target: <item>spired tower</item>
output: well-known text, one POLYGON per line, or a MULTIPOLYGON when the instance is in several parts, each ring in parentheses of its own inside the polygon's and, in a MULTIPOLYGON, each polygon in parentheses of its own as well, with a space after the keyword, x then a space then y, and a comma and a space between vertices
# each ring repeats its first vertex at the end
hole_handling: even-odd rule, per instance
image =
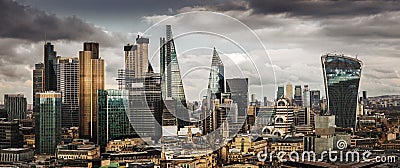
POLYGON ((356 113, 358 101, 358 93, 362 67, 362 63, 360 60, 342 55, 330 54, 322 55, 321 59, 323 71, 324 78, 325 90, 327 98, 328 108, 328 114, 335 115, 336 126, 344 128, 355 128, 356 124, 356 113))
POLYGON ((169 110, 175 109, 174 111, 170 111, 177 119, 178 128, 182 128, 190 124, 188 111, 187 108, 187 104, 185 96, 184 89, 180 72, 174 40, 172 34, 171 25, 166 25, 166 38, 160 38, 160 71, 162 79, 161 82, 162 97, 164 101, 167 100, 174 100, 176 103, 176 107, 169 110))

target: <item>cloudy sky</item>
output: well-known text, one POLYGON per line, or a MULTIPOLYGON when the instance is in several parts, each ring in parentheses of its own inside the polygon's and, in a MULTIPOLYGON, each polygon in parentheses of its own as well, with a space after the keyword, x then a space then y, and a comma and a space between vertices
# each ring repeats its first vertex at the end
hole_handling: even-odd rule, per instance
POLYGON ((116 88, 115 80, 117 69, 123 68, 123 46, 128 43, 134 43, 134 39, 138 33, 150 38, 150 60, 157 71, 159 63, 157 52, 160 36, 164 35, 165 24, 172 24, 187 99, 192 100, 200 99, 206 87, 213 47, 216 47, 226 67, 226 77, 248 77, 250 81, 250 91, 259 97, 266 96, 270 99, 275 95, 276 86, 290 82, 294 84, 308 84, 311 89, 323 90, 323 79, 320 59, 321 55, 331 52, 348 55, 359 58, 364 64, 361 83, 361 90, 367 90, 370 96, 389 94, 400 94, 400 55, 400 2, 391 0, 382 1, 308 0, 291 1, 287 0, 274 1, 270 0, 229 1, 221 0, 170 0, 166 1, 152 0, 117 0, 113 1, 103 0, 71 0, 67 1, 57 0, 0 0, 0 7, 0 76, 0 95, 7 93, 24 93, 32 103, 32 70, 35 63, 43 62, 43 52, 44 36, 46 32, 46 39, 54 44, 58 55, 68 57, 77 56, 84 41, 96 41, 100 43, 100 56, 106 60, 106 88, 116 88))

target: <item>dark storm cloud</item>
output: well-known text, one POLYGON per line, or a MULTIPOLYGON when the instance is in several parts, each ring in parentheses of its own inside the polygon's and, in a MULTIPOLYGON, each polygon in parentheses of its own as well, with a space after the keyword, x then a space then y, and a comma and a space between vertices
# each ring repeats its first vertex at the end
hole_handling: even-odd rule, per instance
POLYGON ((0 22, 3 26, 0 30, 0 38, 8 38, 21 39, 33 42, 43 41, 46 33, 46 40, 60 40, 83 41, 92 40, 101 42, 105 46, 110 46, 114 45, 110 41, 111 34, 108 34, 99 28, 87 23, 81 19, 75 16, 63 17, 59 17, 53 14, 51 14, 26 6, 21 5, 14 1, 8 0, 2 0, 0 3, 0 22))
POLYGON ((339 16, 347 16, 364 15, 375 14, 380 13, 386 11, 395 11, 400 9, 400 2, 393 0, 357 0, 353 1, 345 0, 300 0, 296 1, 290 0, 281 0, 277 1, 273 0, 249 0, 249 8, 254 10, 254 13, 265 14, 272 14, 287 13, 294 16, 311 16, 316 17, 339 16))

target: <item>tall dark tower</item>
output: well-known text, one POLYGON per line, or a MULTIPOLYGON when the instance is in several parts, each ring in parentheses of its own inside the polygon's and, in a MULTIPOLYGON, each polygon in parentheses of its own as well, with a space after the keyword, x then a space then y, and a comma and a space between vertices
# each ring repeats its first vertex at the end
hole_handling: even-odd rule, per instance
POLYGON ((49 42, 47 42, 44 46, 44 60, 45 76, 44 74, 45 79, 44 81, 45 91, 56 91, 57 89, 57 75, 56 77, 57 69, 57 60, 56 51, 54 51, 54 45, 53 45, 49 42))
POLYGON ((358 93, 361 74, 362 67, 362 63, 360 60, 342 55, 330 54, 322 55, 321 59, 323 71, 325 87, 325 90, 328 102, 328 113, 336 116, 335 117, 336 126, 346 128, 355 128, 356 124, 356 112, 358 100, 358 93))

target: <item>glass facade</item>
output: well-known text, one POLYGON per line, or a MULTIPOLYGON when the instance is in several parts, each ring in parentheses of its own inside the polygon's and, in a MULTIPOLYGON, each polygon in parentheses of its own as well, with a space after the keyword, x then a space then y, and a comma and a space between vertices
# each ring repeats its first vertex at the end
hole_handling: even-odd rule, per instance
POLYGON ((294 97, 294 101, 295 105, 300 106, 304 105, 303 104, 302 95, 302 89, 301 85, 297 85, 295 86, 294 97))
POLYGON ((234 103, 237 103, 238 109, 238 115, 241 116, 246 116, 247 114, 248 108, 248 78, 236 78, 232 79, 227 79, 226 82, 226 90, 228 94, 229 92, 234 103))
POLYGON ((358 92, 361 74, 362 66, 362 62, 357 59, 348 57, 341 55, 325 55, 321 57, 321 58, 324 75, 325 89, 327 97, 328 103, 328 113, 334 115, 335 114, 336 126, 346 128, 354 128, 356 120, 356 112, 358 100, 358 92))
POLYGON ((159 73, 147 73, 143 74, 142 78, 127 79, 126 81, 129 92, 129 102, 126 106, 128 107, 128 113, 127 113, 129 120, 132 125, 136 135, 143 137, 150 137, 154 140, 158 140, 161 135, 162 111, 161 83, 161 77, 159 73))
POLYGON ((220 99, 221 101, 221 93, 224 93, 225 90, 224 85, 224 66, 215 48, 214 47, 212 61, 211 65, 211 69, 209 77, 208 90, 207 98, 211 99, 220 99))
POLYGON ((277 99, 279 99, 283 97, 284 95, 284 87, 282 86, 278 86, 277 95, 277 99))
POLYGON ((132 132, 132 128, 127 115, 125 106, 128 101, 128 91, 124 90, 114 90, 111 89, 107 90, 98 90, 98 105, 99 119, 98 117, 99 127, 98 137, 101 147, 103 148, 106 146, 108 141, 112 139, 117 139, 124 138, 130 136, 132 132))
POLYGON ((172 37, 172 33, 171 26, 167 24, 166 29, 166 39, 161 37, 160 42, 160 68, 162 80, 162 96, 163 100, 170 99, 177 101, 177 106, 175 111, 175 115, 178 121, 178 127, 182 128, 183 127, 189 124, 189 116, 187 108, 187 104, 184 91, 182 80, 179 67, 174 41, 172 37))
POLYGON ((36 148, 35 152, 39 154, 55 154, 57 145, 61 142, 61 94, 53 92, 48 92, 44 93, 37 93, 35 97, 36 101, 35 100, 36 105, 35 118, 35 148, 36 148))
POLYGON ((320 91, 318 90, 311 90, 310 93, 310 99, 311 107, 310 105, 311 111, 315 114, 320 114, 321 112, 321 106, 320 99, 321 99, 320 95, 320 91))
POLYGON ((57 78, 56 74, 57 70, 57 60, 56 51, 54 51, 54 45, 53 45, 49 42, 47 42, 44 46, 44 55, 45 77, 45 91, 56 91, 57 89, 57 78))

